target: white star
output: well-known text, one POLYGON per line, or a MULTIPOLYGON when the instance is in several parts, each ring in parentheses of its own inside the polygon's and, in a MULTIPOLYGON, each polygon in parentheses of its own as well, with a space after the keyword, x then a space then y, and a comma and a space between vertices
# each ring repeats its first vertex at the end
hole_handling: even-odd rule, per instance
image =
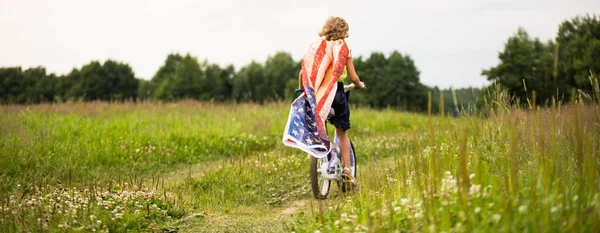
POLYGON ((293 134, 296 136, 298 136, 298 132, 295 130, 293 130, 292 133, 293 134))
POLYGON ((309 138, 307 138, 306 141, 308 144, 312 144, 313 141, 309 138))

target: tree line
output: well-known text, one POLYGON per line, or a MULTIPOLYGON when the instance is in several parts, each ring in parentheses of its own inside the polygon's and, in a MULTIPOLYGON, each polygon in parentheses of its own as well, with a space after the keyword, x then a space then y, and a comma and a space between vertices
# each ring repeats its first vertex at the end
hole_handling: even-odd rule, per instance
MULTIPOLYGON (((49 74, 44 67, 37 67, 24 70, 20 67, 12 67, 0 68, 0 103, 29 104, 33 103, 70 101, 74 100, 93 101, 151 100, 174 101, 181 99, 194 99, 203 101, 234 102, 251 102, 260 103, 276 101, 290 101, 297 97, 298 74, 300 69, 300 61, 295 61, 289 53, 281 51, 268 57, 264 64, 254 61, 238 70, 231 65, 223 67, 205 60, 201 61, 189 54, 182 55, 177 53, 169 54, 162 65, 150 80, 137 79, 129 64, 108 60, 104 62, 93 61, 64 75, 49 74)), ((399 107, 407 109, 426 110, 429 88, 420 82, 419 73, 411 57, 395 51, 388 56, 377 52, 373 53, 367 58, 358 57, 354 58, 355 67, 362 80, 369 84, 368 93, 353 92, 353 104, 375 107, 399 107)))
MULTIPOLYGON (((281 51, 268 57, 264 63, 253 61, 237 70, 233 65, 221 66, 197 58, 189 54, 170 53, 150 80, 136 78, 132 69, 128 64, 111 60, 103 62, 93 61, 64 75, 49 74, 44 67, 36 67, 23 70, 20 66, 0 68, 0 103, 22 104, 71 101, 97 101, 148 100, 175 101, 181 99, 194 99, 204 101, 261 103, 275 101, 290 101, 298 96, 295 91, 301 61, 295 61, 289 53, 281 51)), ((567 101, 575 88, 587 93, 593 93, 589 75, 600 71, 600 24, 597 16, 577 16, 561 24, 556 39, 545 42, 530 37, 522 27, 505 43, 504 50, 499 53, 500 64, 482 71, 482 75, 511 93, 517 101, 526 102, 532 91, 536 91, 538 104, 545 103, 553 96, 567 101)), ((428 107, 428 93, 432 93, 432 105, 434 113, 443 108, 447 112, 457 114, 457 110, 469 108, 478 98, 496 88, 487 87, 483 90, 467 88, 452 91, 426 86, 420 82, 420 73, 410 56, 394 51, 388 55, 375 51, 367 57, 354 57, 354 63, 358 74, 368 86, 367 90, 352 93, 351 104, 380 108, 388 107, 425 112, 428 107), (441 93, 446 97, 441 100, 441 93)))
MULTIPOLYGON (((534 90, 537 104, 550 104, 552 97, 567 102, 571 99, 574 90, 578 90, 589 95, 597 94, 593 88, 595 81, 591 77, 600 72, 600 22, 598 16, 585 15, 576 17, 561 23, 555 39, 544 42, 536 38, 531 37, 523 28, 519 28, 516 33, 507 40, 503 50, 497 55, 500 61, 498 65, 482 71, 482 75, 513 95, 515 102, 526 103, 533 98, 534 90)), ((490 85, 484 92, 490 92, 498 89, 490 85)))

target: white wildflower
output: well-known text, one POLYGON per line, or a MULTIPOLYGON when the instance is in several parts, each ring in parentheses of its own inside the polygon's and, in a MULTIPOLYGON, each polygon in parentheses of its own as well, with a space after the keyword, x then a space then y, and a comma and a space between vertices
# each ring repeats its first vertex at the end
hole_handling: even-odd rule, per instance
POLYGON ((521 205, 518 209, 520 213, 521 214, 525 214, 527 211, 527 207, 525 205, 521 205))
POLYGON ((493 221, 498 222, 499 222, 500 218, 501 220, 501 215, 499 214, 494 214, 492 217, 493 221))

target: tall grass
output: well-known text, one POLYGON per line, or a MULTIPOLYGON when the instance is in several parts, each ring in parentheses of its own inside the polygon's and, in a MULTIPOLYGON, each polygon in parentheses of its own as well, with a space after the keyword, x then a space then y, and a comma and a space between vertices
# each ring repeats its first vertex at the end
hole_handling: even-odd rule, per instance
MULTIPOLYGON (((584 102, 583 96, 573 100, 569 106, 562 106, 554 100, 551 108, 541 108, 535 105, 535 98, 527 110, 511 106, 507 93, 497 91, 493 100, 489 102, 486 118, 464 115, 458 119, 447 119, 429 114, 427 124, 414 129, 410 137, 410 149, 391 154, 395 159, 394 164, 386 168, 380 164, 367 165, 368 172, 359 172, 360 193, 346 197, 341 202, 321 202, 317 204, 335 206, 331 211, 313 212, 306 216, 297 216, 299 223, 290 228, 297 232, 312 232, 316 230, 323 232, 504 232, 600 232, 600 208, 598 156, 600 132, 600 105, 584 102)), ((404 137, 405 132, 398 132, 399 137, 404 137)))
POLYGON ((217 104, 188 101, 173 103, 79 103, 0 107, 0 232, 34 231, 212 231, 381 232, 464 232, 468 231, 487 232, 598 232, 600 228, 599 162, 600 110, 596 93, 593 98, 582 95, 566 106, 555 100, 549 108, 539 108, 532 100, 528 110, 512 107, 505 92, 494 92, 495 96, 487 102, 486 115, 462 114, 459 118, 398 112, 393 110, 353 109, 349 134, 357 150, 359 190, 351 195, 342 194, 334 185, 329 201, 314 201, 310 196, 308 172, 309 159, 300 151, 284 147, 280 142, 289 104, 217 104), (300 199, 310 204, 286 217, 278 210, 300 199), (225 221, 223 216, 237 216, 225 221))

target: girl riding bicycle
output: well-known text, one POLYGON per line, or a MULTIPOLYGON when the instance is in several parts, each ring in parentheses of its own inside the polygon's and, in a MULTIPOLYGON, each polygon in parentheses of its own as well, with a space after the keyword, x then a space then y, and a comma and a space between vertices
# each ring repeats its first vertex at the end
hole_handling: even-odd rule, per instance
MULTIPOLYGON (((350 142, 347 131, 350 127, 350 111, 346 94, 345 95, 343 82, 348 75, 355 89, 361 89, 365 87, 364 83, 360 81, 360 79, 356 73, 352 60, 352 56, 350 52, 347 53, 347 58, 340 58, 347 60, 343 72, 337 81, 337 90, 331 106, 334 110, 334 116, 329 119, 329 122, 336 127, 336 133, 339 138, 340 142, 339 146, 341 151, 344 167, 342 175, 343 181, 356 186, 356 181, 351 172, 350 167, 350 142)), ((325 42, 335 41, 345 43, 344 39, 348 37, 349 26, 344 19, 339 17, 330 17, 327 20, 319 34, 325 42)), ((299 77, 299 86, 301 90, 304 86, 302 82, 302 75, 303 71, 301 71, 299 77)), ((333 61, 327 69, 330 73, 333 68, 333 61)))

